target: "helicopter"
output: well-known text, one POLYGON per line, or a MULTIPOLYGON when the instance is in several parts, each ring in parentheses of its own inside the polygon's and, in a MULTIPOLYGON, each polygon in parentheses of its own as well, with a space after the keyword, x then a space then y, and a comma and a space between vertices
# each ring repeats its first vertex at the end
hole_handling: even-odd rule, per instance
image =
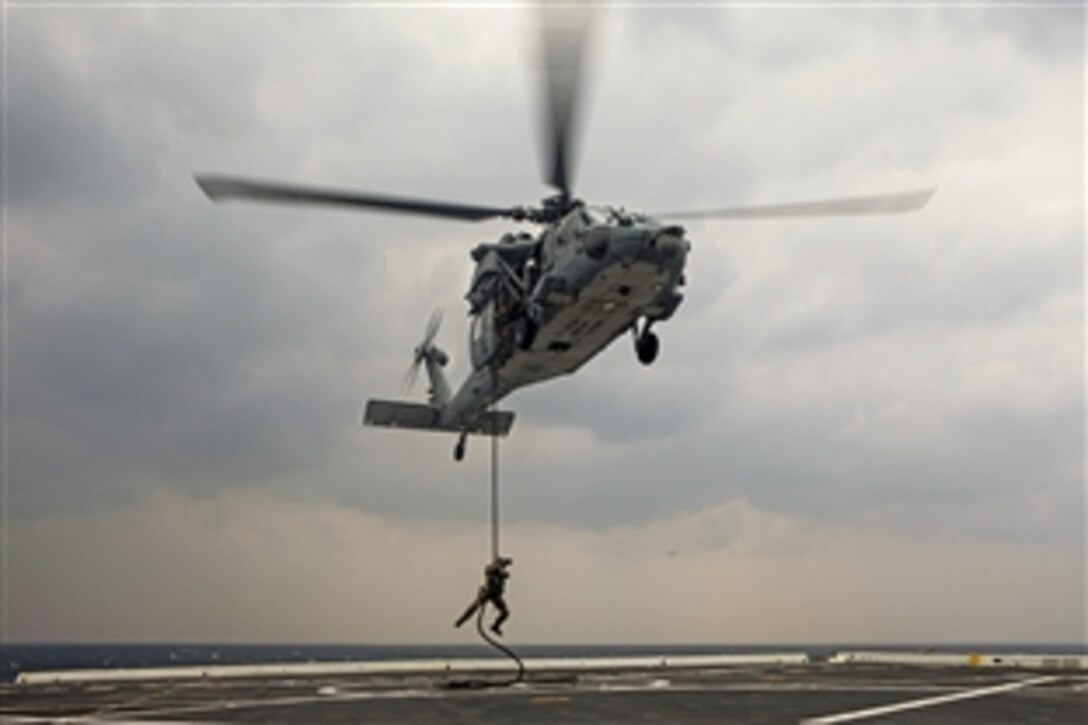
POLYGON ((365 425, 456 433, 453 455, 458 462, 464 458, 468 435, 509 435, 515 413, 493 409, 496 403, 517 389, 575 372, 622 335, 631 332, 636 356, 643 365, 653 365, 661 348, 654 326, 671 318, 681 304, 691 243, 679 219, 747 219, 897 213, 922 209, 935 189, 781 204, 648 214, 629 211, 617 206, 587 204, 572 194, 574 123, 588 20, 571 17, 572 6, 543 5, 545 181, 557 192, 533 206, 490 206, 306 186, 214 174, 195 174, 197 184, 212 201, 236 200, 337 206, 472 221, 503 218, 540 227, 536 234, 521 229, 507 233, 495 242, 479 244, 469 253, 475 265, 466 297, 471 318, 468 346, 471 371, 454 393, 443 371, 450 357, 434 343, 443 317, 437 311, 427 323, 405 380, 410 388, 422 366, 431 382, 426 403, 371 398, 361 419, 365 425))

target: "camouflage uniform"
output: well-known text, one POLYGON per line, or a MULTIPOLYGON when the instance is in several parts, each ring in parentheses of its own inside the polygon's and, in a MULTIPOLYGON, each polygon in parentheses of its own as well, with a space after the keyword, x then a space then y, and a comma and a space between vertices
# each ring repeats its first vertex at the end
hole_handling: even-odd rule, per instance
POLYGON ((502 635, 501 626, 509 616, 509 610, 504 599, 504 592, 506 581, 510 575, 507 569, 513 562, 510 558, 499 557, 485 567, 485 584, 481 586, 475 599, 456 622, 455 626, 460 627, 474 615, 478 609, 490 602, 497 610, 499 614, 490 629, 497 635, 502 635))

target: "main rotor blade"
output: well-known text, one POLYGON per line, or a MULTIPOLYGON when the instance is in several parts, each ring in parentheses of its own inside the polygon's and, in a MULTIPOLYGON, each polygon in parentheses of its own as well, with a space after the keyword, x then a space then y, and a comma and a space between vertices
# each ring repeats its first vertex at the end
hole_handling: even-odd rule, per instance
POLYGON ((932 188, 888 195, 841 198, 784 204, 725 208, 715 210, 687 211, 653 214, 655 217, 671 219, 726 218, 783 218, 900 213, 918 210, 925 206, 937 189, 932 188))
POLYGON ((576 131, 576 106, 582 70, 585 42, 591 20, 592 6, 545 1, 541 5, 542 45, 545 75, 544 98, 544 147, 548 183, 560 191, 565 198, 570 198, 573 173, 573 148, 576 131))
POLYGON ((308 187, 214 175, 198 175, 194 177, 198 185, 211 200, 218 201, 237 199, 265 202, 277 202, 344 206, 432 216, 472 221, 517 215, 518 209, 472 205, 457 203, 308 187))

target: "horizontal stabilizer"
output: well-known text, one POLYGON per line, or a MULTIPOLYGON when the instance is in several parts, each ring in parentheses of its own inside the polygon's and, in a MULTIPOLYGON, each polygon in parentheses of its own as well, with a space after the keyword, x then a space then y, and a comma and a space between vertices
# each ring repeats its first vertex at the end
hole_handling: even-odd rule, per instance
POLYGON ((504 436, 508 434, 514 420, 514 413, 510 411, 498 411, 481 413, 460 423, 443 423, 438 409, 426 404, 396 401, 378 400, 370 400, 367 404, 363 421, 364 425, 459 433, 463 431, 470 433, 490 435, 494 432, 504 436))

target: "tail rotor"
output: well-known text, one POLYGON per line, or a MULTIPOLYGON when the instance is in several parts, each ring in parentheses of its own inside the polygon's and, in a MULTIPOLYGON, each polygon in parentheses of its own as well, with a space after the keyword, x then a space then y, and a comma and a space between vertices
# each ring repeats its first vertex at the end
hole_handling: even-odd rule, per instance
POLYGON ((448 359, 445 353, 434 345, 434 340, 441 325, 444 313, 442 309, 438 308, 432 314, 425 328, 422 342, 414 349, 413 360, 405 376, 402 386, 405 393, 410 392, 413 387, 424 362, 429 358, 441 366, 446 364, 448 359))

